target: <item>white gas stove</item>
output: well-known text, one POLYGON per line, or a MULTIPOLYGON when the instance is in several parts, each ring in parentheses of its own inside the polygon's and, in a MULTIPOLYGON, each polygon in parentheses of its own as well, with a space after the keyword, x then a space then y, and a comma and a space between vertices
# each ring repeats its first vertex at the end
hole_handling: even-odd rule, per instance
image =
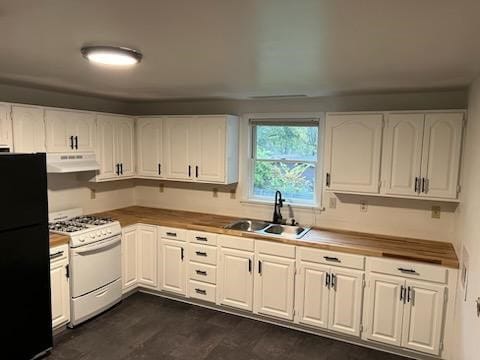
POLYGON ((121 300, 121 228, 119 222, 108 218, 86 215, 82 215, 82 209, 73 209, 49 214, 49 228, 51 232, 70 236, 70 249, 69 253, 70 269, 71 320, 69 326, 75 326, 106 310, 121 300))
POLYGON ((70 236, 70 247, 76 247, 85 245, 112 237, 121 233, 121 228, 119 222, 108 218, 89 215, 82 215, 83 211, 77 208, 49 214, 49 230, 54 233, 66 235, 70 236))

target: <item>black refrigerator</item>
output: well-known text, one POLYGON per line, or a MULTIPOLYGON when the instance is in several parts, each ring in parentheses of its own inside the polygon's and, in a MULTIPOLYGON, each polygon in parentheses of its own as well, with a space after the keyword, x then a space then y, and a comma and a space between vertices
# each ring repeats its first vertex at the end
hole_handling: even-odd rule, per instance
POLYGON ((35 358, 52 348, 52 330, 51 313, 48 214, 46 155, 42 153, 34 154, 22 154, 0 153, 0 199, 1 205, 0 228, 0 271, 3 281, 1 293, 2 303, 1 319, 2 331, 0 351, 0 358, 21 360, 35 358))

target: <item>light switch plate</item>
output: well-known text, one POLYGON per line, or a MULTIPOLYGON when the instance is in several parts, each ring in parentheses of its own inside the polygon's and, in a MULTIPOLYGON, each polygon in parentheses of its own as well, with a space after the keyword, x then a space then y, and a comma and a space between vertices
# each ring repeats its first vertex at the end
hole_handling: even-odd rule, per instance
POLYGON ((368 203, 366 202, 361 202, 360 205, 360 212, 367 212, 368 210, 368 203))
POLYGON ((335 209, 337 204, 337 199, 335 197, 331 197, 329 200, 329 208, 331 209, 335 209))
POLYGON ((96 190, 94 189, 90 189, 90 198, 91 200, 95 200, 96 198, 96 190))
POLYGON ((439 219, 441 216, 441 207, 439 206, 432 206, 431 211, 432 209, 432 213, 431 217, 437 219, 439 219))
POLYGON ((213 193, 213 197, 216 198, 218 198, 218 190, 217 188, 213 188, 212 193, 213 193))

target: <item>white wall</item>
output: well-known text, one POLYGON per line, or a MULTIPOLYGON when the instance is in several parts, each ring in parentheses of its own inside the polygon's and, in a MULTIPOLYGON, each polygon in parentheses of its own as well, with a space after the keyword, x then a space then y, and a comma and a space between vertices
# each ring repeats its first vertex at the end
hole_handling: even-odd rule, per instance
POLYGON ((463 263, 463 248, 468 254, 469 273, 466 300, 464 300, 463 287, 459 285, 457 301, 456 323, 457 327, 456 333, 458 346, 457 351, 459 360, 475 360, 479 358, 478 343, 480 339, 480 319, 476 314, 475 300, 480 296, 480 141, 480 77, 472 85, 469 96, 469 111, 464 152, 464 161, 462 183, 461 203, 457 211, 457 253, 462 255, 463 263))
POLYGON ((129 180, 125 180, 102 183, 90 183, 85 176, 88 174, 76 173, 69 174, 48 174, 48 190, 49 210, 50 212, 79 207, 84 209, 84 213, 91 213, 129 206, 135 205, 133 181, 129 180), (95 193, 95 199, 91 199, 92 189, 95 193))

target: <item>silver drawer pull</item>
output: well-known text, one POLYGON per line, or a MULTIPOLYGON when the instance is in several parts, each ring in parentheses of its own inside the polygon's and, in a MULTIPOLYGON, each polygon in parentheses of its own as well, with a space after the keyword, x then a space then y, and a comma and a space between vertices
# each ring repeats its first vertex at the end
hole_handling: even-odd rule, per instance
POLYGON ((207 253, 206 252, 196 251, 196 255, 199 256, 207 257, 207 253))
POLYGON ((195 292, 202 295, 206 295, 206 290, 203 289, 195 288, 195 292))
POLYGON ((207 271, 197 270, 196 269, 196 274, 198 275, 207 276, 207 271))
POLYGON ((206 237, 202 237, 198 236, 197 235, 196 240, 201 241, 208 241, 208 238, 206 237))
POLYGON ((64 252, 65 251, 61 251, 51 254, 50 255, 50 259, 53 259, 58 258, 62 256, 63 256, 64 252))
POLYGON ((166 235, 169 236, 175 237, 178 235, 174 232, 167 232, 166 235))
POLYGON ((409 269, 401 268, 402 267, 396 269, 398 270, 405 273, 410 273, 414 274, 417 272, 413 269, 409 269))
POLYGON ((342 262, 336 257, 324 256, 324 259, 328 261, 338 262, 342 262))

